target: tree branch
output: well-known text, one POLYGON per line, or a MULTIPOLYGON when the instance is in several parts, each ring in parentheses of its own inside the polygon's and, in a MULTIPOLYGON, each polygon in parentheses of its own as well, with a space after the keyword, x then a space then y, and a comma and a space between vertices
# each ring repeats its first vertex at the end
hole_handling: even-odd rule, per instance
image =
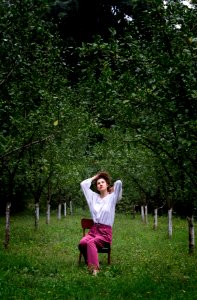
POLYGON ((14 66, 14 68, 10 70, 10 71, 5 78, 0 81, 0 85, 1 85, 6 81, 7 81, 10 76, 14 70, 15 68, 14 66))
POLYGON ((32 146, 43 142, 44 141, 45 141, 53 136, 54 135, 49 135, 51 136, 48 136, 40 140, 34 141, 22 146, 12 150, 12 151, 9 152, 4 154, 5 155, 0 156, 0 159, 6 158, 5 157, 10 155, 18 151, 23 150, 26 148, 28 148, 32 146))

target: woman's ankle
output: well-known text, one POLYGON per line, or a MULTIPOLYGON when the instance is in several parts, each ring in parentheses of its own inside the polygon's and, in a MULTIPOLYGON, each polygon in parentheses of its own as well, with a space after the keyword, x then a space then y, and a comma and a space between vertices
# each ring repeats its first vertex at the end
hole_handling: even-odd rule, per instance
POLYGON ((94 269, 92 273, 93 276, 98 276, 96 275, 100 272, 99 271, 98 269, 94 269))
POLYGON ((94 276, 98 274, 97 273, 99 272, 99 267, 94 265, 88 265, 88 268, 89 272, 93 274, 94 276))

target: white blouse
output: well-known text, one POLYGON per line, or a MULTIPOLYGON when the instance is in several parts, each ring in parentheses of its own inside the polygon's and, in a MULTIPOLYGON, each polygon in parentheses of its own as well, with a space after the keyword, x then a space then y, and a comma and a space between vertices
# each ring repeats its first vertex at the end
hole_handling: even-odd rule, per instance
POLYGON ((95 192, 90 189, 92 180, 93 179, 89 178, 80 183, 81 188, 87 201, 93 221, 96 223, 104 224, 106 225, 113 226, 115 214, 115 208, 116 204, 122 197, 122 182, 118 179, 114 184, 114 191, 103 198, 101 198, 99 194, 95 192))

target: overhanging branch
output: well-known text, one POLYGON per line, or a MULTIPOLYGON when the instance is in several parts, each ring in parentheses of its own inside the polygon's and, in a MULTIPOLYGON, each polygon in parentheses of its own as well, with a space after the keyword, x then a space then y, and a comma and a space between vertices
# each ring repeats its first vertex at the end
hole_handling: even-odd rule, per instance
POLYGON ((48 136, 44 138, 39 140, 33 141, 27 144, 12 150, 13 151, 10 151, 1 156, 0 155, 0 159, 2 159, 6 157, 7 156, 9 156, 16 152, 20 151, 21 150, 25 150, 23 149, 28 148, 34 145, 39 144, 51 138, 52 136, 53 138, 53 135, 49 135, 51 136, 48 136))

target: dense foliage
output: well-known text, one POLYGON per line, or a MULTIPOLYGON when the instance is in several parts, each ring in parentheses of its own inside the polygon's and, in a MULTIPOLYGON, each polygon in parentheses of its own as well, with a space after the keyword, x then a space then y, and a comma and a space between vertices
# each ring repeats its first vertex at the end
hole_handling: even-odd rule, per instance
POLYGON ((157 207, 164 203, 170 208, 175 205, 177 211, 192 214, 196 199, 196 100, 197 96, 196 83, 197 43, 196 4, 188 7, 178 1, 150 1, 95 1, 21 1, 4 1, 0 4, 1 30, 1 55, 2 59, 0 83, 1 88, 0 117, 2 130, 0 134, 0 186, 1 212, 4 212, 6 202, 11 202, 14 208, 20 210, 29 204, 41 202, 45 205, 47 195, 50 189, 50 197, 54 203, 73 200, 76 206, 84 206, 84 201, 79 190, 79 181, 102 169, 109 170, 114 179, 122 178, 124 185, 124 198, 118 210, 130 211, 132 203, 138 204, 147 203, 153 207, 157 207))

